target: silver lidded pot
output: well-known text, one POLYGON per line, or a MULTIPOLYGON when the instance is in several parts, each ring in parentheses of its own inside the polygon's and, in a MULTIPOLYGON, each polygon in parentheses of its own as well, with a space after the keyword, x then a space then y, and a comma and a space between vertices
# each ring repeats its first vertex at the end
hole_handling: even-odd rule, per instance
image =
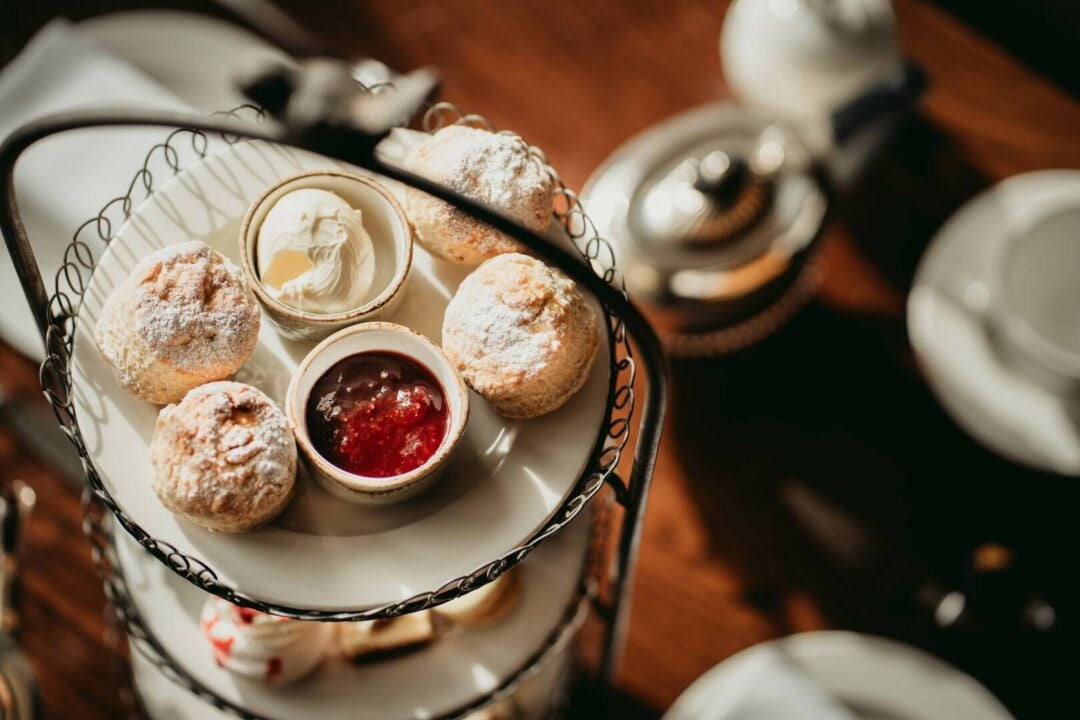
POLYGON ((582 196, 600 234, 612 242, 632 298, 644 308, 673 356, 720 355, 753 343, 776 328, 811 296, 821 275, 811 260, 831 207, 835 186, 849 184, 859 165, 851 157, 868 155, 867 135, 882 139, 882 122, 912 108, 924 89, 925 75, 914 65, 897 63, 868 86, 823 117, 781 117, 775 110, 723 102, 693 109, 650 128, 625 143, 593 174, 582 196))
POLYGON ((601 234, 613 241, 631 296, 646 307, 655 325, 670 332, 693 332, 736 323, 775 299, 786 276, 800 267, 823 222, 828 205, 826 187, 802 139, 770 115, 726 104, 704 107, 668 121, 629 141, 588 184, 585 201, 601 234))

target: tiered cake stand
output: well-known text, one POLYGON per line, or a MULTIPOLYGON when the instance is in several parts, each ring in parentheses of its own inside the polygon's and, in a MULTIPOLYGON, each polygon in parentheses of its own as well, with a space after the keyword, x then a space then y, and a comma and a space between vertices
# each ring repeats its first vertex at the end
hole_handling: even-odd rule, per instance
MULTIPOLYGON (((395 167, 415 135, 451 122, 488 124, 441 102, 414 116, 415 130, 322 122, 317 129, 275 125, 254 105, 210 118, 167 115, 55 116, 22 129, 0 148, 0 186, 5 198, 0 224, 48 350, 40 372, 42 388, 82 459, 88 480, 85 527, 109 597, 130 639, 134 683, 153 717, 291 717, 408 718, 458 717, 501 704, 522 719, 549 715, 573 667, 573 637, 591 608, 604 624, 603 676, 612 679, 625 627, 630 576, 662 418, 666 376, 656 339, 622 292, 615 256, 542 156, 558 188, 556 213, 546 238, 533 234, 472 202, 395 167), (547 417, 523 423, 502 420, 477 399, 465 440, 445 478, 428 494, 395 506, 370 508, 335 499, 308 479, 286 513, 267 528, 245 535, 211 534, 168 513, 149 491, 147 447, 157 409, 122 393, 89 336, 105 296, 145 253, 167 244, 196 238, 235 258, 240 217, 261 190, 287 174, 330 166, 378 175, 385 183, 417 186, 508 232, 591 291, 606 338, 590 379, 568 405, 547 417), (522 593, 510 615, 489 627, 452 632, 412 654, 362 666, 336 661, 295 685, 273 689, 236 678, 213 665, 197 622, 207 592, 248 608, 303 620, 342 621, 386 618, 430 608, 474 590, 519 564, 522 593), (18 216, 12 181, 14 161, 30 144, 55 132, 116 123, 178 127, 150 151, 128 187, 76 231, 49 294, 18 216), (642 402, 636 395, 631 339, 644 357, 648 392, 642 402), (637 404, 643 410, 632 463, 625 455, 637 404), (605 543, 615 505, 622 507, 617 546, 605 543)), ((405 302, 393 319, 438 339, 443 308, 464 274, 441 266, 419 248, 405 302)), ((238 377, 280 400, 292 371, 309 347, 282 339, 264 321, 257 352, 238 377)))

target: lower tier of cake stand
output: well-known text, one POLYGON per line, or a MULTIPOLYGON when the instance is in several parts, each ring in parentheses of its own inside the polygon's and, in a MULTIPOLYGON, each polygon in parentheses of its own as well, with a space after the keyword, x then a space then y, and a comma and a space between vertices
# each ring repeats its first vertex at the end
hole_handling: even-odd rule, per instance
POLYGON ((307 717, 394 720, 463 717, 491 720, 538 720, 551 716, 561 703, 577 656, 575 636, 590 607, 586 570, 593 527, 587 512, 520 564, 517 601, 507 613, 488 624, 469 628, 455 627, 421 649, 383 659, 356 663, 338 658, 329 659, 311 675, 286 686, 274 687, 236 676, 217 666, 200 628, 200 612, 209 595, 171 572, 122 532, 114 533, 116 569, 138 627, 131 628, 133 682, 148 716, 161 720, 248 716, 284 720, 307 717), (485 714, 470 716, 470 710, 483 706, 485 714), (215 703, 232 707, 224 710, 214 707, 215 703), (148 637, 152 644, 133 638, 148 637), (139 652, 150 648, 149 657, 139 652))
MULTIPOLYGON (((506 697, 480 710, 461 716, 461 720, 549 720, 558 717, 568 695, 575 669, 576 645, 571 642, 555 655, 506 697)), ((158 667, 136 652, 131 660, 132 680, 137 700, 144 716, 150 720, 235 720, 236 716, 221 710, 169 679, 158 667)), ((317 709, 313 709, 308 717, 320 717, 317 709)))

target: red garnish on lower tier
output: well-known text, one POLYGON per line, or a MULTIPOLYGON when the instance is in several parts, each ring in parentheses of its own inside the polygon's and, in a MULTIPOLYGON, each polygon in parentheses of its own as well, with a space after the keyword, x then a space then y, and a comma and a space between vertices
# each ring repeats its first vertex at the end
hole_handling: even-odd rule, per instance
POLYGON ((231 648, 235 639, 234 637, 226 637, 222 638, 214 637, 210 637, 210 641, 212 645, 214 659, 217 665, 223 666, 230 656, 231 652, 231 648))
POLYGON ((352 355, 336 363, 316 381, 307 401, 306 423, 313 444, 318 452, 336 466, 348 472, 369 477, 387 477, 406 473, 422 465, 433 456, 442 443, 448 428, 448 409, 443 389, 429 370, 410 358, 392 352, 366 352, 352 355))
POLYGON ((251 624, 254 620, 258 612, 252 609, 236 606, 236 611, 240 624, 251 624))
POLYGON ((283 667, 282 659, 278 657, 273 657, 268 662, 266 676, 266 681, 271 682, 281 676, 283 667))

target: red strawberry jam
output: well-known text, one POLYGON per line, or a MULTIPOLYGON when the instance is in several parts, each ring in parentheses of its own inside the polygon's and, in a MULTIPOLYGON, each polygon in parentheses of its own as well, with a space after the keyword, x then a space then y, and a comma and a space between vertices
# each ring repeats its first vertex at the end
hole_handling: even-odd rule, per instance
POLYGON ((315 449, 334 465, 350 473, 370 477, 387 477, 406 473, 422 465, 433 456, 442 443, 449 425, 449 412, 442 387, 430 371, 412 359, 395 352, 359 352, 336 363, 316 381, 307 400, 306 419, 308 431, 315 449))

